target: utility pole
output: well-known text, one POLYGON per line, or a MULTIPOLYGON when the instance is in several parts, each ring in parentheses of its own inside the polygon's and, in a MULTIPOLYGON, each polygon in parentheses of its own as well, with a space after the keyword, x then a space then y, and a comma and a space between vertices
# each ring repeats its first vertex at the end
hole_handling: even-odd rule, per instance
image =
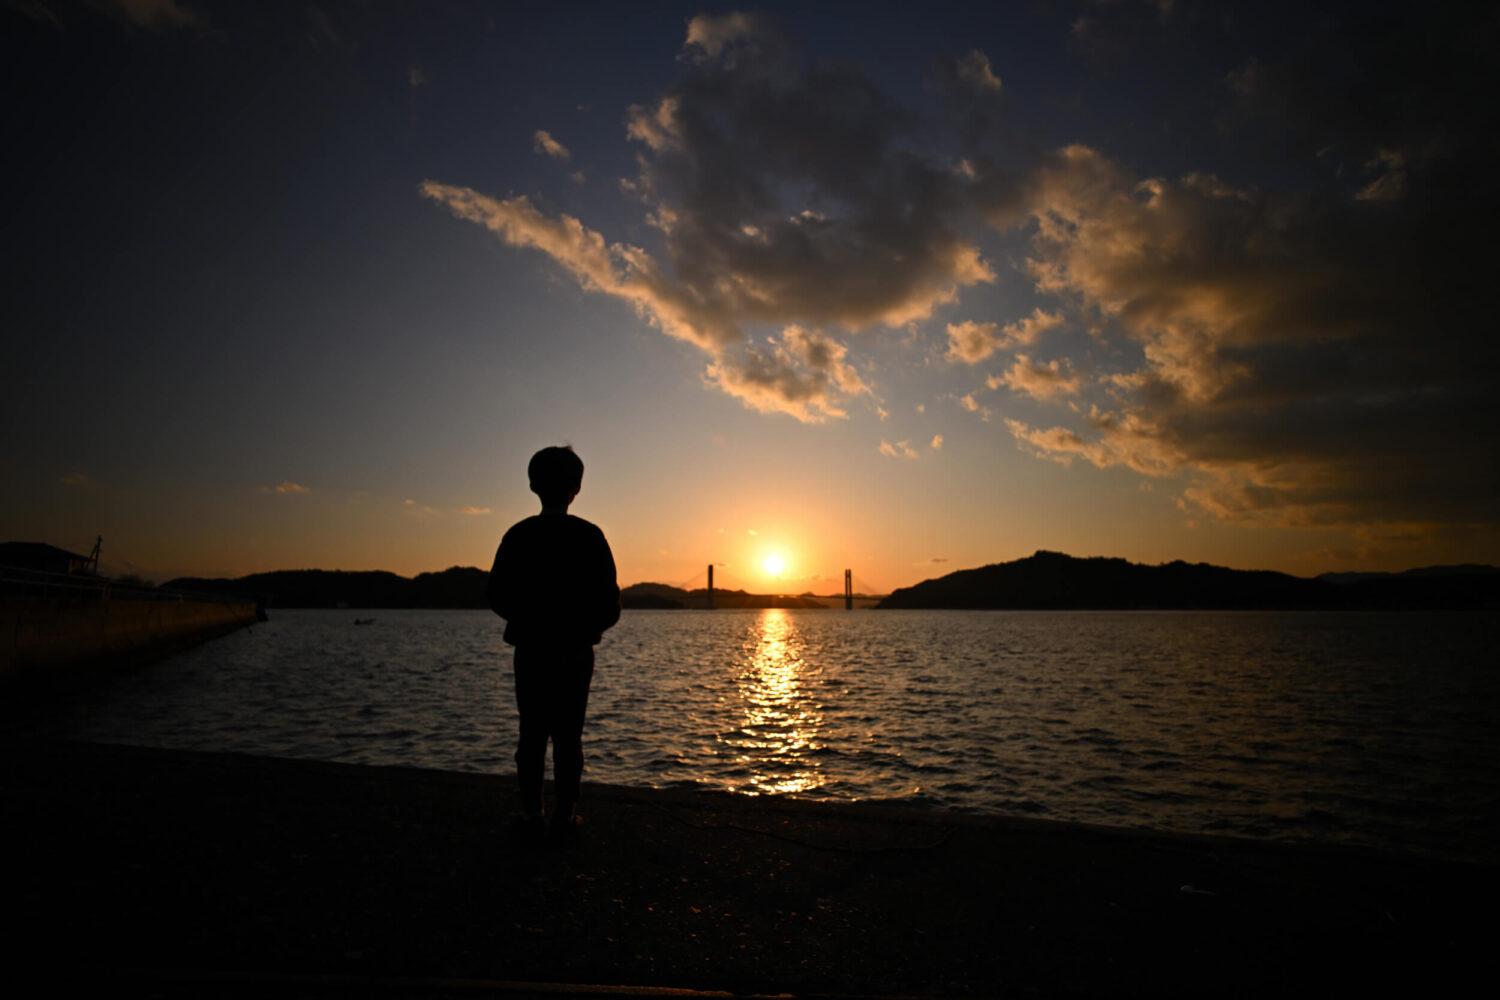
POLYGON ((852 569, 846 569, 844 575, 844 588, 845 610, 852 610, 853 595, 852 578, 852 569))
POLYGON ((707 590, 708 600, 707 605, 710 610, 715 609, 714 592, 714 566, 711 562, 707 568, 707 590))

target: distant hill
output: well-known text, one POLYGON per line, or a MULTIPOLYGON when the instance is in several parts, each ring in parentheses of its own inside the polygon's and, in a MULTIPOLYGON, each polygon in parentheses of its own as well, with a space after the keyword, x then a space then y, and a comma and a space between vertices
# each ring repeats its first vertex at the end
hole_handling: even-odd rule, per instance
POLYGON ((488 608, 487 593, 488 572, 472 567, 454 567, 440 572, 420 574, 410 579, 385 571, 282 570, 229 579, 177 578, 166 583, 164 588, 216 593, 229 593, 259 598, 266 607, 297 608, 488 608))
MULTIPOLYGON (((177 578, 162 585, 167 589, 238 595, 256 598, 269 608, 488 608, 487 589, 488 571, 470 567, 453 567, 442 572, 421 574, 411 580, 386 571, 279 570, 231 579, 177 578)), ((708 607, 707 589, 688 591, 662 584, 638 583, 622 590, 622 607, 669 609, 708 607)), ((714 605, 719 608, 822 608, 826 605, 818 599, 714 590, 714 605)))
MULTIPOLYGON (((708 591, 704 588, 690 591, 668 585, 653 583, 638 583, 622 589, 621 606, 627 609, 704 609, 708 607, 708 591)), ((714 607, 722 609, 733 608, 808 608, 824 609, 828 606, 825 602, 813 597, 751 594, 743 590, 728 590, 714 589, 713 594, 714 607)))
POLYGON ((689 595, 688 591, 670 585, 642 582, 622 589, 621 596, 622 609, 681 609, 687 607, 686 601, 689 595))
POLYGON ((1316 579, 1334 583, 1343 584, 1373 580, 1385 580, 1483 575, 1493 575, 1500 574, 1500 567, 1475 564, 1459 564, 1448 566, 1435 566, 1409 569, 1399 573, 1381 572, 1333 572, 1320 574, 1316 579))
MULTIPOLYGON (((1310 579, 1269 571, 1248 571, 1177 561, 1153 567, 1116 558, 1081 558, 1040 550, 1031 557, 953 573, 892 592, 877 608, 1063 609, 1068 608, 1500 608, 1500 568, 1474 565, 1418 568, 1400 573, 1333 573, 1310 579)), ((255 597, 271 608, 487 608, 487 571, 472 567, 455 567, 410 578, 383 571, 282 570, 229 579, 175 578, 163 588, 255 597)), ((622 607, 637 609, 700 609, 708 607, 707 589, 687 590, 658 583, 637 583, 622 590, 622 607)), ((714 605, 719 608, 822 608, 842 605, 842 598, 769 595, 715 589, 714 605)))
POLYGON ((1500 608, 1500 571, 1492 567, 1433 567, 1393 575, 1337 574, 1311 579, 1270 571, 1248 571, 1177 561, 1156 566, 1131 563, 1120 558, 1079 558, 1044 550, 1024 559, 956 572, 895 591, 877 606, 883 608, 1025 609, 1078 609, 1431 608, 1500 608))

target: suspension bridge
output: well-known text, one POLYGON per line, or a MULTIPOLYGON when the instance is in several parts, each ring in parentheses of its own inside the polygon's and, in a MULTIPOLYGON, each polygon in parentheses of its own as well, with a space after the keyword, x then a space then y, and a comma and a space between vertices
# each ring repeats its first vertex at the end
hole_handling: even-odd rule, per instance
MULTIPOLYGON (((745 577, 732 566, 711 563, 706 565, 705 570, 673 586, 677 590, 686 592, 689 607, 714 608, 745 607, 836 607, 840 604, 847 610, 857 607, 868 607, 878 602, 888 592, 854 576, 853 570, 845 569, 842 594, 817 593, 814 588, 825 581, 819 580, 795 594, 784 591, 759 594, 745 577)), ((756 581, 764 580, 764 574, 755 574, 756 581)), ((780 581, 784 583, 800 583, 804 581, 780 581)), ((757 581, 754 586, 764 586, 757 581)))

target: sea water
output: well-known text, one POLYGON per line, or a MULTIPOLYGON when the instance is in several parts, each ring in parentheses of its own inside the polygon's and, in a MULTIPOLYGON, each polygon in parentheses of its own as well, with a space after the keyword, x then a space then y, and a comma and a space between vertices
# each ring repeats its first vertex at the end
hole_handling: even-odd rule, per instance
MULTIPOLYGON (((895 802, 936 808, 1263 838, 1345 842, 1453 858, 1500 861, 1500 615, 1490 613, 808 611, 628 611, 599 647, 585 738, 588 780, 641 786, 713 788, 754 795, 895 802)), ((113 681, 50 725, 54 735, 164 747, 498 773, 509 773, 516 731, 510 656, 499 618, 482 611, 308 611, 272 611, 270 620, 113 681)))

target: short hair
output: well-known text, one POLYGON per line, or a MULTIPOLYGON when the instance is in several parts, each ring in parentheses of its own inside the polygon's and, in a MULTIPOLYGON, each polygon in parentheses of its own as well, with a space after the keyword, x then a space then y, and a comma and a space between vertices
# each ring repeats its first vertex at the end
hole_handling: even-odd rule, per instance
POLYGON ((545 501, 571 497, 580 491, 584 468, 583 463, 569 445, 545 447, 534 454, 528 465, 528 476, 531 490, 545 501))

